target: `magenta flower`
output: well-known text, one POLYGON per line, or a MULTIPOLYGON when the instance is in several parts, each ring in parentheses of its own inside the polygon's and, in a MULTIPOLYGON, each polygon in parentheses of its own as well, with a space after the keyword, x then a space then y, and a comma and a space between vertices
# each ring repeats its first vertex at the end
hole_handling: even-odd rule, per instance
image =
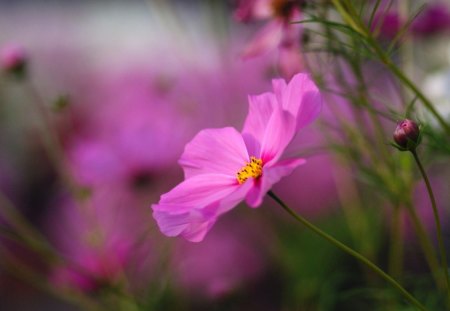
POLYGON ((114 284, 120 277, 127 262, 129 255, 129 248, 119 245, 106 245, 103 250, 85 248, 80 252, 70 258, 67 265, 56 267, 50 276, 50 280, 58 287, 75 288, 87 293, 91 293, 99 289, 103 286, 114 284))
POLYGON ((448 34, 450 30, 450 9, 445 3, 441 2, 435 2, 427 6, 422 13, 418 15, 411 25, 411 30, 414 35, 420 37, 424 37, 439 34, 448 34))
POLYGON ((398 12, 394 11, 387 11, 389 12, 377 13, 375 15, 371 27, 371 31, 377 31, 376 35, 383 39, 390 40, 394 39, 403 26, 405 22, 401 18, 398 12))
POLYGON ((302 33, 302 28, 298 25, 293 25, 290 23, 301 19, 300 9, 301 5, 301 1, 283 0, 240 0, 234 15, 237 20, 242 22, 246 22, 254 20, 271 20, 259 31, 245 48, 242 54, 243 58, 246 59, 261 55, 278 47, 279 53, 279 68, 284 76, 291 77, 297 72, 301 70, 303 66, 300 54, 300 40, 302 33))
POLYGON ((265 93, 260 96, 249 96, 250 110, 241 133, 230 127, 218 129, 207 129, 200 131, 186 147, 179 161, 185 173, 185 180, 169 192, 162 195, 159 203, 152 205, 153 214, 162 232, 169 236, 182 236, 191 241, 201 241, 220 215, 232 209, 240 202, 244 200, 252 207, 258 207, 262 202, 264 196, 276 182, 293 171, 298 166, 305 163, 304 159, 297 158, 289 159, 281 159, 284 151, 298 130, 315 119, 320 111, 322 99, 317 88, 306 74, 297 74, 288 85, 282 80, 273 80, 274 93, 265 93))
POLYGON ((174 253, 171 262, 171 269, 174 281, 191 299, 201 298, 211 300, 222 299, 261 280, 264 276, 268 267, 268 257, 267 250, 272 232, 254 219, 234 219, 225 217, 222 221, 216 225, 213 231, 209 233, 202 243, 190 243, 179 239, 175 245, 174 253))

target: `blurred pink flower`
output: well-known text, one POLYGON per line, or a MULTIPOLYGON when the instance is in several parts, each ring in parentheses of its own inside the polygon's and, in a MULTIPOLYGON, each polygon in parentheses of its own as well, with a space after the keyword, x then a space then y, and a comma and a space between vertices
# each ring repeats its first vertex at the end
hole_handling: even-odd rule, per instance
POLYGON ((122 182, 123 186, 134 177, 142 177, 146 174, 157 184, 165 183, 171 176, 166 171, 173 171, 173 163, 179 158, 185 144, 202 128, 210 127, 214 124, 238 124, 243 122, 245 94, 248 89, 259 91, 265 89, 269 82, 267 78, 262 78, 264 66, 231 61, 231 52, 224 51, 218 61, 208 65, 196 66, 181 62, 174 73, 166 68, 146 68, 145 62, 114 70, 107 68, 90 79, 83 87, 83 93, 77 92, 75 121, 78 126, 67 144, 67 149, 73 171, 79 182, 89 186, 122 182), (165 178, 156 179, 162 173, 165 178), (216 98, 213 105, 210 98, 216 98))
MULTIPOLYGON (((435 3, 427 5, 424 9, 412 22, 407 31, 411 34, 417 37, 423 37, 432 36, 432 35, 449 33, 450 29, 450 11, 447 5, 441 2, 435 2, 435 3)), ((385 39, 393 39, 406 24, 406 20, 402 19, 398 11, 391 10, 391 11, 380 13, 376 13, 372 25, 372 31, 377 30, 379 36, 385 39)))
MULTIPOLYGON (((344 188, 346 184, 345 181, 349 178, 344 170, 338 170, 338 166, 330 154, 312 154, 308 159, 308 164, 295 171, 290 175, 282 180, 273 188, 275 193, 282 198, 287 205, 304 215, 310 218, 316 218, 325 216, 334 211, 340 205, 340 199, 337 192, 338 187, 344 188), (305 178, 307 178, 307 184, 305 184, 305 178)), ((292 142, 296 145, 294 150, 307 150, 311 148, 310 144, 303 143, 305 139, 309 141, 314 140, 314 145, 323 140, 319 133, 311 132, 312 128, 308 128, 301 134, 302 144, 292 142)))
POLYGON ((428 5, 417 17, 413 22, 411 26, 411 31, 414 35, 423 37, 443 33, 449 33, 450 29, 450 12, 449 7, 445 4, 441 2, 435 2, 435 3, 428 5))
POLYGON ((191 131, 190 126, 190 120, 175 103, 169 101, 164 97, 168 94, 159 94, 160 90, 153 88, 154 77, 142 69, 116 72, 98 76, 90 90, 91 97, 77 99, 81 105, 76 112, 75 117, 80 119, 78 128, 72 134, 66 148, 72 173, 79 184, 90 187, 94 191, 98 188, 115 186, 125 191, 131 190, 134 186, 158 189, 168 179, 172 178, 172 163, 176 161, 191 131), (157 180, 164 175, 165 179, 157 180))
POLYGON ((260 280, 264 275, 268 264, 267 259, 267 245, 274 245, 267 242, 270 232, 252 219, 252 221, 239 220, 227 218, 217 226, 214 231, 209 234, 202 243, 191 243, 181 240, 177 241, 174 255, 172 260, 174 280, 191 297, 214 299, 219 299, 244 288, 253 282, 260 280))
POLYGON ((70 202, 60 202, 48 218, 51 237, 57 247, 66 257, 71 264, 55 270, 52 277, 55 282, 90 291, 108 282, 113 284, 124 271, 134 270, 137 275, 128 275, 134 284, 139 283, 152 272, 153 259, 157 257, 153 251, 154 243, 148 236, 148 209, 145 202, 155 199, 154 193, 160 193, 166 182, 179 173, 172 172, 171 167, 182 147, 181 139, 185 133, 182 116, 169 106, 160 104, 152 93, 148 91, 148 81, 137 74, 123 76, 120 74, 109 81, 102 80, 106 87, 102 96, 95 97, 100 103, 90 110, 82 130, 77 132, 66 147, 71 171, 78 184, 88 188, 88 196, 81 205, 70 202), (108 95, 111 89, 115 89, 114 96, 108 95))
POLYGON ((219 129, 208 129, 200 131, 191 142, 187 144, 179 162, 185 171, 185 180, 169 192, 162 195, 159 203, 152 205, 153 214, 162 232, 169 236, 181 235, 191 241, 201 241, 220 215, 232 209, 241 201, 245 199, 248 204, 253 207, 259 206, 268 190, 283 177, 289 174, 298 166, 306 162, 299 158, 280 160, 286 148, 293 138, 297 130, 310 123, 317 117, 321 107, 321 95, 307 74, 297 74, 288 85, 281 79, 272 81, 275 93, 265 93, 258 96, 249 96, 250 108, 242 133, 231 127, 219 129))
POLYGON ((146 210, 134 194, 121 187, 105 185, 94 189, 89 198, 82 203, 65 198, 57 200, 51 214, 47 218, 47 232, 52 242, 66 260, 67 265, 55 267, 51 274, 52 281, 59 285, 77 288, 84 291, 91 291, 104 284, 114 284, 125 271, 129 272, 129 276, 135 284, 139 282, 152 271, 153 260, 158 256, 152 251, 153 241, 148 238, 142 241, 142 237, 148 233, 148 228, 145 224, 146 210))
POLYGON ((181 134, 169 127, 175 123, 179 125, 179 132, 183 133, 182 121, 177 122, 174 113, 165 113, 152 106, 141 106, 129 103, 127 110, 124 106, 117 107, 112 106, 109 110, 102 111, 104 117, 110 113, 110 119, 102 126, 98 126, 97 133, 88 138, 76 138, 68 149, 69 156, 73 174, 80 184, 91 187, 100 187, 114 184, 119 185, 126 189, 133 185, 136 179, 148 178, 149 183, 156 176, 163 174, 168 175, 166 171, 170 169, 170 165, 174 162, 182 147, 181 134), (143 145, 150 146, 144 149, 143 145), (167 122, 163 126, 162 121, 167 122))
POLYGON ((25 50, 22 46, 15 43, 9 43, 2 48, 0 52, 0 63, 3 69, 9 71, 13 70, 17 70, 24 66, 26 59, 26 54, 25 50))
POLYGON ((123 272, 123 268, 126 263, 129 250, 122 249, 114 245, 112 249, 96 250, 93 249, 89 252, 85 251, 77 254, 69 259, 66 265, 58 267, 52 272, 51 280, 57 287, 76 288, 85 292, 92 292, 99 289, 103 285, 114 284, 120 277, 123 272))
POLYGON ((251 42, 247 45, 241 56, 245 59, 261 55, 275 48, 279 47, 279 67, 284 76, 289 78, 299 71, 303 68, 300 53, 300 40, 302 29, 300 25, 292 25, 291 22, 300 20, 301 16, 299 8, 302 1, 282 0, 240 0, 234 15, 238 21, 247 22, 253 20, 271 19, 255 36, 251 42))
POLYGON ((386 12, 381 13, 377 12, 374 17, 371 27, 371 31, 376 31, 376 35, 384 39, 390 40, 394 39, 404 24, 397 11, 390 11, 386 12))

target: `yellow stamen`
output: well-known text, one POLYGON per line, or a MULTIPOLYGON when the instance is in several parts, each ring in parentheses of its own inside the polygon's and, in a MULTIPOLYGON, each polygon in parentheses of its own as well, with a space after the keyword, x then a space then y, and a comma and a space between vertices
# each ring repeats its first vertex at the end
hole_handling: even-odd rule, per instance
POLYGON ((244 183, 247 179, 251 177, 253 178, 257 178, 261 176, 262 174, 262 160, 257 158, 253 156, 250 157, 250 162, 247 162, 237 173, 237 179, 239 183, 240 184, 244 183))

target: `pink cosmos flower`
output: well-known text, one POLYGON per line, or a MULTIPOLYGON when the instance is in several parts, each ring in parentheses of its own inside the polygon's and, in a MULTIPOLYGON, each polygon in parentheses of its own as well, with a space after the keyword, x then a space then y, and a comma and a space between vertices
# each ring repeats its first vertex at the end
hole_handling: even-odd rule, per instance
POLYGON ((298 166, 306 162, 302 158, 281 159, 284 151, 293 138, 297 130, 312 122, 320 112, 322 101, 319 91, 308 75, 299 73, 287 85, 284 80, 273 80, 274 93, 266 93, 256 96, 249 96, 250 110, 241 133, 231 127, 216 129, 206 129, 201 131, 187 144, 179 162, 184 171, 185 180, 169 192, 162 195, 159 203, 152 205, 153 214, 162 232, 168 236, 182 236, 191 241, 197 242, 202 241, 219 216, 235 207, 238 203, 244 200, 252 207, 258 207, 269 189, 283 177, 289 174, 298 166))
POLYGON ((254 218, 250 219, 227 217, 225 216, 208 235, 202 243, 192 243, 182 240, 177 241, 171 263, 171 270, 176 284, 192 299, 200 298, 209 300, 222 299, 261 280, 266 273, 268 266, 267 245, 269 245, 271 232, 254 218))
POLYGON ((442 34, 448 34, 450 31, 450 10, 448 6, 443 2, 437 2, 428 5, 421 14, 420 13, 413 22, 411 26, 411 30, 414 35, 418 37, 425 37, 433 35, 442 34))
POLYGON ((120 245, 106 245, 103 250, 86 248, 69 259, 69 264, 55 268, 50 277, 51 281, 59 287, 76 288, 85 292, 93 292, 98 289, 103 285, 114 284, 119 279, 121 274, 128 259, 130 252, 127 247, 120 245))
POLYGON ((255 36, 253 40, 247 45, 242 54, 244 59, 258 56, 278 47, 279 51, 279 68, 284 76, 291 77, 302 69, 302 64, 300 56, 300 40, 302 29, 299 25, 292 25, 291 22, 300 20, 301 16, 299 8, 302 1, 284 0, 240 0, 234 15, 237 20, 243 22, 247 22, 253 20, 260 20, 271 19, 255 36))

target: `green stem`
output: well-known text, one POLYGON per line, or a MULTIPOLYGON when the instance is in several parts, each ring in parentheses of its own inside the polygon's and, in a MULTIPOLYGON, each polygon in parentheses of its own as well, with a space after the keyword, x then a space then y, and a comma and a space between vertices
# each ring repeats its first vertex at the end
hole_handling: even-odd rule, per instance
POLYGON ((441 224, 436 202, 428 176, 424 169, 424 168, 415 150, 412 150, 411 152, 418 166, 425 183, 431 202, 432 207, 436 226, 437 235, 439 250, 440 251, 442 268, 444 271, 447 286, 448 296, 449 301, 450 299, 450 283, 449 278, 447 261, 447 257, 443 240, 441 224))
POLYGON ((68 302, 79 305, 83 310, 96 311, 104 310, 95 300, 79 291, 65 290, 55 286, 48 281, 44 275, 33 270, 29 265, 24 263, 8 249, 4 245, 0 244, 0 255, 3 261, 2 267, 6 273, 13 277, 30 284, 36 288, 53 295, 56 297, 68 302))
POLYGON ((74 181, 71 173, 67 165, 66 160, 61 143, 52 125, 51 117, 48 113, 45 101, 42 97, 37 89, 31 81, 25 81, 24 86, 31 98, 35 103, 34 107, 38 123, 36 125, 42 140, 43 145, 49 159, 55 167, 56 171, 64 182, 64 184, 77 201, 83 195, 82 188, 74 181))
POLYGON ((25 244, 38 253, 50 262, 56 263, 60 260, 55 251, 44 236, 29 223, 8 198, 0 191, 0 218, 3 217, 8 224, 13 227, 14 231, 25 244))
POLYGON ((426 307, 424 306, 418 301, 395 280, 368 259, 349 247, 337 240, 320 229, 301 216, 291 209, 277 196, 270 190, 267 194, 273 199, 288 213, 299 222, 315 233, 340 249, 348 254, 352 256, 359 261, 364 264, 382 278, 389 283, 403 295, 405 299, 409 301, 412 305, 423 311, 427 311, 426 307))
POLYGON ((399 278, 401 276, 403 259, 403 249, 402 238, 403 224, 401 216, 401 206, 395 206, 393 210, 393 215, 391 227, 390 247, 389 256, 388 272, 391 276, 399 278))
POLYGON ((413 226, 417 236, 426 260, 428 264, 433 277, 439 290, 445 292, 447 287, 443 280, 442 276, 439 272, 440 269, 439 262, 436 256, 435 251, 426 231, 423 225, 414 208, 411 204, 407 204, 407 210, 412 221, 413 226))

